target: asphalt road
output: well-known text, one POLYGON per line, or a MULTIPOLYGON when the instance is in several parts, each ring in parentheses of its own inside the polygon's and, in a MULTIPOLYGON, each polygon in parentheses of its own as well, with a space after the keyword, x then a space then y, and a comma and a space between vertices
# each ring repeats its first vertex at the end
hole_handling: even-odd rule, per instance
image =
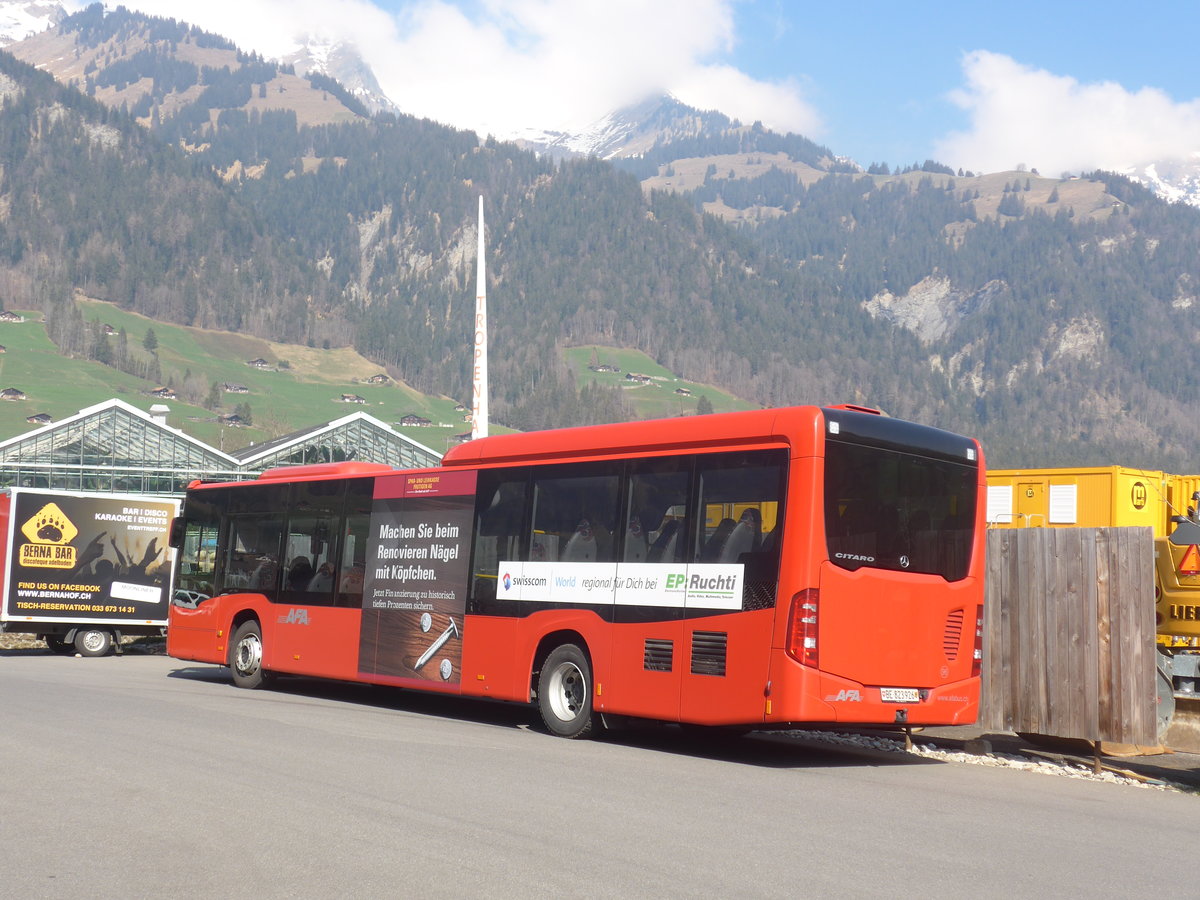
POLYGON ((1162 862, 1200 823, 1200 797, 798 742, 776 735, 703 743, 665 727, 600 741, 570 742, 540 733, 524 708, 352 685, 285 679, 275 691, 249 692, 232 688, 223 669, 153 656, 81 659, 18 650, 0 652, 0 895, 18 897, 582 897, 1051 897, 1126 898, 1158 891, 1162 862))

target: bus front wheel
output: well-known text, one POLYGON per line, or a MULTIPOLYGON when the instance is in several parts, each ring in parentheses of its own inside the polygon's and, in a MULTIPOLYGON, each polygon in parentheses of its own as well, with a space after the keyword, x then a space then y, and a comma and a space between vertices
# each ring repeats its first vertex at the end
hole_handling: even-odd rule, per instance
POLYGON ((241 624, 234 633, 230 644, 229 657, 229 665, 234 683, 238 687, 249 689, 256 689, 264 686, 268 680, 268 674, 263 667, 263 647, 260 627, 257 621, 250 620, 241 624))
POLYGON ((554 735, 571 739, 586 737, 593 729, 590 663, 584 651, 574 644, 563 644, 551 651, 542 666, 538 681, 537 699, 540 715, 547 729, 554 735))

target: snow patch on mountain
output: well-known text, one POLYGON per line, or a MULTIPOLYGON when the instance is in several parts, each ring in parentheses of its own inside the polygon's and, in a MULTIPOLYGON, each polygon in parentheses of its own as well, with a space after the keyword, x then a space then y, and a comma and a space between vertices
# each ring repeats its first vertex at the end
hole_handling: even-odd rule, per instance
POLYGON ((44 0, 0 0, 0 48, 20 41, 56 25, 66 17, 67 13, 61 4, 44 0))
POLYGON ((1132 167, 1121 172, 1132 180, 1139 182, 1152 190, 1159 196, 1169 202, 1181 202, 1200 207, 1200 150, 1186 158, 1161 160, 1142 167, 1132 167))

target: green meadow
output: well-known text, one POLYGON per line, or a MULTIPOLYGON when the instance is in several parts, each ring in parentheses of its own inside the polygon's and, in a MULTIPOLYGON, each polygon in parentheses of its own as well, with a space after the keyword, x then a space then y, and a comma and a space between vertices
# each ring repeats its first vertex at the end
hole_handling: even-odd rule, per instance
MULTIPOLYGON (((49 339, 38 314, 25 312, 24 323, 0 323, 0 389, 15 388, 26 393, 25 401, 0 402, 0 440, 37 429, 25 419, 41 412, 58 421, 114 396, 146 412, 159 402, 169 407, 168 424, 219 448, 231 451, 362 410, 439 453, 446 451, 454 435, 471 429, 454 399, 423 395, 392 379, 382 385, 368 382, 385 371, 348 348, 320 349, 277 343, 237 334, 159 323, 105 302, 80 299, 85 321, 112 326, 114 343, 124 328, 129 357, 148 364, 157 356, 162 381, 152 382, 91 360, 63 357, 49 339), (217 421, 217 413, 182 399, 185 384, 206 397, 213 383, 244 386, 248 393, 220 392, 222 414, 231 414, 239 404, 249 404, 253 426, 232 428, 217 421), (410 413, 432 421, 433 426, 401 427, 398 420, 410 413), (150 393, 159 387, 172 387, 180 399, 163 401, 150 393), (153 330, 157 344, 152 353, 143 346, 148 329, 153 330), (258 358, 267 361, 265 369, 247 365, 258 358), (363 403, 343 401, 342 395, 362 398, 363 403)), ((683 381, 639 351, 587 346, 566 350, 566 360, 580 386, 592 382, 619 387, 642 419, 695 414, 701 397, 707 397, 715 412, 753 407, 714 387, 683 381), (592 361, 620 368, 620 373, 598 373, 588 369, 592 361), (651 382, 639 385, 624 378, 630 371, 650 376, 651 382)), ((509 430, 493 425, 492 432, 509 430)))

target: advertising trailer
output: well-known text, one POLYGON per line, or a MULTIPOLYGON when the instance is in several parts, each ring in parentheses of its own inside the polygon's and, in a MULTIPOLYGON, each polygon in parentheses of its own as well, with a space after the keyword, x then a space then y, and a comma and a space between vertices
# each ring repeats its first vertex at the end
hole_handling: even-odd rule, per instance
POLYGON ((55 652, 97 657, 113 652, 124 635, 160 634, 165 629, 172 592, 173 552, 169 546, 170 524, 179 511, 179 501, 167 497, 13 488, 0 492, 0 527, 5 538, 1 549, 4 577, 0 631, 37 635, 55 652))

